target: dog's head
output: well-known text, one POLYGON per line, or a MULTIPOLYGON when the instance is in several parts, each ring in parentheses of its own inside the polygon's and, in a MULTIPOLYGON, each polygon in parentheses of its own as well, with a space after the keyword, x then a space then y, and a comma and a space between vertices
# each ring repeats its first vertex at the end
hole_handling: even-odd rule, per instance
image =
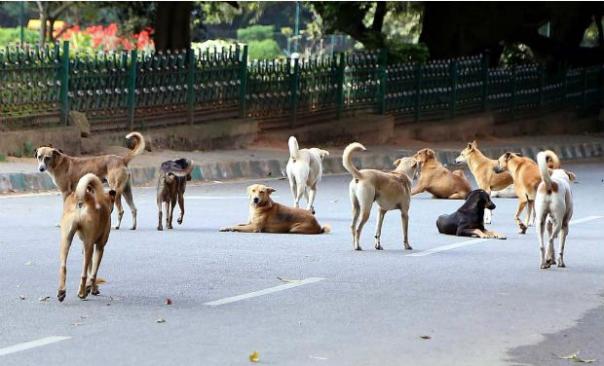
POLYGON ((49 145, 47 146, 40 146, 34 151, 34 155, 38 163, 38 168, 40 172, 44 172, 49 169, 52 169, 60 158, 62 154, 62 151, 51 146, 53 145, 49 145))
POLYGON ((110 201, 110 213, 114 212, 113 211, 116 195, 116 191, 112 189, 107 192, 109 203, 110 201))
POLYGON ((466 198, 466 202, 470 203, 472 206, 475 205, 479 208, 486 208, 492 210, 496 209, 496 205, 492 202, 490 195, 485 191, 481 189, 476 189, 478 190, 471 191, 466 198))
POLYGON ((311 148, 310 150, 317 154, 320 158, 322 160, 324 160, 325 157, 329 156, 329 152, 327 150, 323 150, 318 148, 311 148))
POLYGON ((505 153, 499 157, 497 166, 495 166, 494 171, 497 173, 501 173, 508 170, 509 164, 510 161, 514 159, 519 157, 519 154, 514 153, 510 152, 505 153))
POLYGON ((413 159, 414 158, 422 164, 430 160, 434 160, 436 157, 435 153, 432 149, 426 148, 425 148, 415 152, 417 153, 413 155, 413 159))
POLYGON ((472 142, 468 143, 466 147, 461 151, 459 155, 455 160, 456 163, 466 163, 469 157, 478 147, 476 140, 472 141, 472 142))
POLYGON ((247 189, 248 196, 250 201, 250 205, 257 207, 261 207, 269 205, 271 201, 270 195, 277 190, 270 187, 260 184, 252 184, 247 189))
POLYGON ((412 181, 418 177, 420 168, 420 162, 412 157, 404 157, 394 161, 395 171, 401 171, 406 174, 408 178, 412 181))

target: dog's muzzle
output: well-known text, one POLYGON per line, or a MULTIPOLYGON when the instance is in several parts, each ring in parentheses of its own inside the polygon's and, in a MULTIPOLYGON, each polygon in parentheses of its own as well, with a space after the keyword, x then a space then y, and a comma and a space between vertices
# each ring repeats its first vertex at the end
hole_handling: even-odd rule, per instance
POLYGON ((457 164, 464 163, 465 163, 465 159, 464 159, 461 157, 457 157, 455 160, 455 161, 457 164))
POLYGON ((497 207, 496 206, 493 202, 489 202, 491 203, 487 206, 488 209, 493 210, 497 207))
POLYGON ((254 204, 258 204, 260 200, 258 199, 260 198, 256 197, 253 199, 254 204))
POLYGON ((46 167, 42 165, 39 166, 39 171, 42 172, 44 172, 46 169, 46 167))

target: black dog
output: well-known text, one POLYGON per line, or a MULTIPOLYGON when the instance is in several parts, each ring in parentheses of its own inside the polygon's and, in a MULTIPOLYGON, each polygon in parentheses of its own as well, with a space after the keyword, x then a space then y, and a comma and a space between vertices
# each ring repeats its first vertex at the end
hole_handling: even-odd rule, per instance
POLYGON ((492 210, 496 208, 495 204, 491 200, 490 195, 484 190, 479 189, 470 192, 465 202, 455 213, 448 215, 447 214, 439 216, 436 223, 439 232, 444 234, 462 236, 476 236, 482 238, 488 238, 507 239, 504 235, 486 230, 484 226, 484 210, 487 208, 492 210))

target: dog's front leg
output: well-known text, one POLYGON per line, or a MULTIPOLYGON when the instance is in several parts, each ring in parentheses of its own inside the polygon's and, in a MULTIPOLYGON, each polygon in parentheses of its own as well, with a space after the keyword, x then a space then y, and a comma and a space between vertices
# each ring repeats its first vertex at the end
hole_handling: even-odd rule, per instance
POLYGON ((525 234, 527 229, 527 225, 524 224, 520 219, 520 215, 524 209, 528 202, 524 201, 519 201, 518 207, 514 218, 520 230, 519 233, 521 234, 525 234))
POLYGON ((418 182, 418 184, 414 187, 412 188, 411 193, 412 196, 423 192, 425 191, 426 187, 422 184, 418 182))
POLYGON ((173 229, 173 224, 172 226, 173 218, 173 213, 175 208, 176 202, 176 200, 172 200, 170 203, 168 218, 168 224, 167 228, 169 229, 173 229))
POLYGON ((261 228, 254 224, 238 224, 237 226, 231 227, 221 228, 220 231, 223 232, 243 232, 254 233, 261 232, 261 228))
POLYGON ((414 249, 410 246, 408 238, 408 229, 409 217, 408 212, 402 211, 401 209, 402 228, 403 230, 404 240, 403 242, 405 250, 411 250, 414 249))
POLYGON ((177 222, 180 226, 182 224, 184 217, 185 208, 184 207, 184 196, 181 192, 179 195, 178 193, 178 202, 180 213, 178 220, 177 218, 177 222))
POLYGON ((158 231, 162 231, 163 230, 162 219, 163 210, 161 202, 158 202, 158 224, 157 229, 158 231))
POLYGON ((119 230, 120 228, 122 219, 124 214, 124 210, 122 204, 121 198, 121 194, 118 192, 115 197, 115 205, 118 211, 118 214, 117 223, 114 229, 119 230))
POLYGON ((62 236, 60 248, 60 259, 59 282, 59 286, 57 296, 58 300, 61 302, 65 299, 66 295, 66 263, 69 251, 73 238, 75 231, 71 232, 66 232, 65 223, 62 226, 62 236))

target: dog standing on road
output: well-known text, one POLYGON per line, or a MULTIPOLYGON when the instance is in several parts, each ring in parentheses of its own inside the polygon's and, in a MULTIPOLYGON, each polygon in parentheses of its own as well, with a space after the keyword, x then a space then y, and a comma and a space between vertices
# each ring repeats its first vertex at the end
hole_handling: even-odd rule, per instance
POLYGON ((452 172, 446 168, 436 159, 435 152, 431 149, 426 148, 418 151, 413 157, 420 163, 420 174, 418 182, 413 188, 411 194, 415 195, 426 191, 432 194, 436 198, 465 199, 467 195, 471 190, 470 184, 462 170, 456 170, 452 172))
POLYGON ((390 172, 384 172, 372 169, 365 169, 359 170, 353 165, 352 154, 357 151, 363 151, 367 150, 362 144, 355 142, 346 147, 343 154, 343 166, 353 177, 349 185, 349 190, 353 211, 353 217, 351 228, 353 239, 353 248, 361 251, 360 240, 363 227, 369 218, 373 202, 377 202, 379 207, 378 219, 376 228, 374 248, 378 250, 383 249, 380 242, 382 223, 387 211, 399 209, 401 213, 404 249, 412 250, 408 240, 408 227, 411 192, 411 181, 415 177, 419 163, 413 158, 403 158, 395 161, 396 168, 390 172))
POLYGON ((111 215, 116 194, 114 190, 105 193, 101 180, 93 174, 89 173, 81 178, 77 184, 74 192, 69 194, 64 200, 63 213, 61 221, 60 268, 59 277, 59 286, 57 296, 58 300, 62 302, 66 295, 66 269, 68 253, 75 234, 77 233, 83 243, 84 255, 82 272, 78 295, 79 299, 85 299, 90 292, 94 295, 99 295, 97 275, 104 251, 104 247, 107 242, 111 229, 111 215))
POLYGON ((157 188, 158 222, 157 230, 163 230, 162 221, 162 203, 165 209, 166 219, 166 225, 167 229, 173 229, 172 223, 173 217, 173 212, 175 208, 176 202, 178 202, 180 213, 177 223, 182 224, 184 216, 184 195, 186 187, 186 182, 191 179, 191 174, 193 167, 193 163, 190 159, 167 160, 161 164, 157 188))
POLYGON ((554 169, 550 171, 548 167, 548 159, 555 163, 559 161, 558 157, 551 151, 544 151, 537 154, 538 165, 542 181, 538 187, 535 200, 536 222, 536 227, 539 240, 541 256, 541 260, 540 269, 546 269, 556 264, 554 244, 554 240, 560 235, 560 253, 558 261, 558 267, 566 267, 563 259, 565 243, 569 228, 569 222, 572 217, 573 211, 573 202, 572 193, 570 187, 570 182, 575 179, 574 174, 561 169, 554 169), (549 243, 546 251, 544 245, 544 233, 546 225, 549 235, 549 243))
POLYGON ((130 175, 128 164, 134 157, 142 153, 145 148, 145 140, 140 132, 131 132, 125 137, 134 144, 129 152, 123 156, 111 155, 106 155, 90 157, 72 157, 51 146, 41 146, 36 149, 35 156, 38 162, 38 168, 40 172, 47 172, 61 192, 64 199, 73 192, 81 177, 88 173, 92 173, 101 179, 106 178, 110 188, 116 192, 115 203, 118 209, 118 221, 115 228, 119 230, 124 212, 121 202, 122 194, 131 210, 133 223, 131 229, 135 231, 137 224, 137 211, 133 200, 130 175))
POLYGON ((485 209, 495 210, 496 206, 492 201, 489 194, 481 189, 470 192, 465 202, 454 214, 447 214, 439 216, 436 223, 439 233, 451 235, 464 236, 473 236, 481 238, 487 238, 506 239, 505 235, 492 231, 486 230, 484 226, 484 213, 485 209))
POLYGON ((272 233, 284 233, 315 234, 328 233, 331 229, 327 226, 321 227, 312 213, 307 210, 298 208, 291 208, 272 201, 270 195, 276 190, 272 188, 261 184, 255 184, 248 187, 247 191, 249 198, 249 222, 246 224, 240 224, 233 227, 222 228, 220 231, 243 232, 250 232, 257 233, 261 232, 272 233))
POLYGON ((320 181, 322 177, 322 160, 329 155, 328 151, 316 148, 304 149, 299 149, 297 139, 292 135, 288 141, 289 152, 290 156, 286 167, 286 171, 289 181, 290 186, 294 199, 294 207, 298 208, 303 194, 307 201, 307 209, 314 213, 314 202, 317 190, 317 185, 320 181))

